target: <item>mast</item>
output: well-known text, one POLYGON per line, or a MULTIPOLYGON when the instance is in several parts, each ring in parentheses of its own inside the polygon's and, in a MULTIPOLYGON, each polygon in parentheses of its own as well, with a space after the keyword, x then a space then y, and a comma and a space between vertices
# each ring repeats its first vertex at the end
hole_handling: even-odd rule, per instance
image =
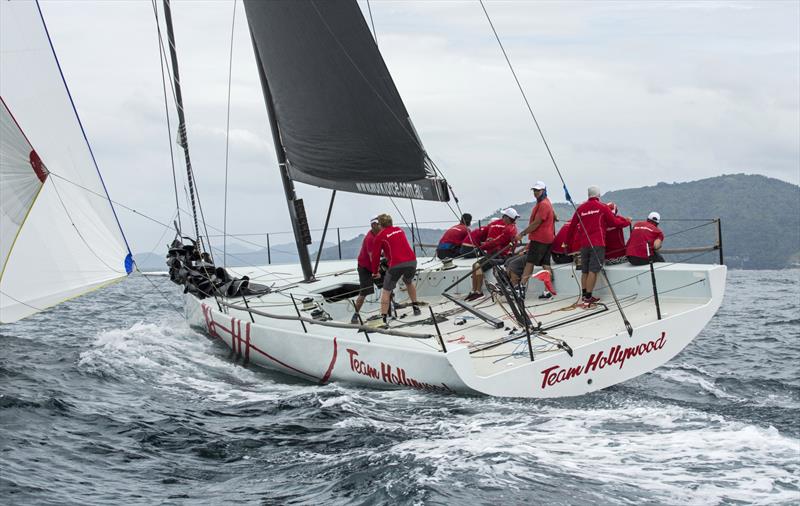
POLYGON ((193 174, 189 151, 182 95, 172 20, 171 15, 170 0, 163 0, 171 61, 173 72, 173 78, 179 124, 178 125, 179 145, 183 148, 187 171, 187 175, 195 232, 195 236, 202 245, 196 208, 196 201, 193 174))
POLYGON ((312 243, 306 215, 302 199, 297 198, 293 182, 289 177, 286 154, 281 139, 275 112, 275 108, 268 82, 254 37, 251 29, 251 38, 256 58, 257 66, 267 109, 271 131, 288 208, 296 244, 305 282, 313 282, 315 279, 307 246, 312 243))

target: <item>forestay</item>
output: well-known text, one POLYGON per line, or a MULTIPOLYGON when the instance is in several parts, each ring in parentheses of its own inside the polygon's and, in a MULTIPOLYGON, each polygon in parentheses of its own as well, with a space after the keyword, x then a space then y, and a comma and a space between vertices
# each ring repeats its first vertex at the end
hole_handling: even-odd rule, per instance
POLYGON ((352 0, 244 1, 258 63, 264 71, 288 165, 287 169, 291 179, 313 185, 351 192, 430 200, 449 200, 445 180, 438 179, 415 131, 404 105, 356 1, 352 0))
POLYGON ((2 1, 0 5, 0 95, 2 99, 2 163, 0 167, 0 185, 2 192, 0 246, 3 268, 0 278, 0 323, 12 322, 73 297, 125 277, 132 267, 129 250, 112 208, 59 68, 37 3, 26 1, 2 1))

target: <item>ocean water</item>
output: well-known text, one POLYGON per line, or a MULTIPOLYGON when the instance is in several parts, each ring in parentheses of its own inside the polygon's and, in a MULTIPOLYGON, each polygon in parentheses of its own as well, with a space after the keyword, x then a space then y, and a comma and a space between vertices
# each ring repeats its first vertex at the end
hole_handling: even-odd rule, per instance
POLYGON ((0 501, 4 504, 508 504, 799 504, 800 492, 800 271, 730 271, 725 301, 719 313, 691 345, 667 365, 627 383, 583 397, 542 401, 448 396, 406 390, 380 391, 338 384, 318 386, 234 363, 225 346, 189 329, 177 310, 178 290, 165 279, 134 278, 19 323, 0 327, 0 501))

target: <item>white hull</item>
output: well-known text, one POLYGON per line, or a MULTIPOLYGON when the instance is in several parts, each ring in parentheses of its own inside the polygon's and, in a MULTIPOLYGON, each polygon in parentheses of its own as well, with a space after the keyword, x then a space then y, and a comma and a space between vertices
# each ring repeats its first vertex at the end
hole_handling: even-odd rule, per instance
MULTIPOLYGON (((256 315, 254 324, 248 313, 218 305, 213 298, 201 300, 186 294, 186 316, 192 326, 221 339, 246 362, 316 382, 340 381, 380 388, 415 388, 433 391, 515 397, 559 397, 579 395, 623 382, 659 367, 684 349, 709 321, 722 302, 726 271, 724 266, 676 264, 656 270, 663 318, 657 320, 648 268, 625 266, 608 267, 609 276, 635 331, 630 338, 610 297, 602 287, 596 290, 608 303, 609 311, 594 311, 569 307, 579 292, 571 266, 557 266, 555 273, 558 300, 540 303, 530 287, 529 311, 550 313, 538 317, 545 328, 574 317, 578 320, 552 329, 543 337, 533 335, 534 361, 531 361, 525 336, 484 351, 475 349, 509 336, 509 329, 496 329, 473 317, 458 326, 457 306, 439 296, 435 289, 444 287, 466 272, 466 263, 451 271, 421 271, 418 286, 421 299, 430 302, 437 314, 448 313, 449 320, 438 324, 448 351, 443 353, 433 325, 418 325, 412 331, 432 334, 427 340, 369 332, 369 339, 356 329, 336 328, 306 323, 306 332, 299 321, 278 320, 256 315), (571 347, 573 356, 547 342, 560 339, 571 347)), ((272 293, 248 302, 266 312, 296 315, 295 308, 286 295, 272 293)), ((326 277, 310 285, 299 284, 291 289, 296 297, 356 279, 354 273, 326 277)), ((320 305, 338 322, 348 321, 352 312, 347 301, 329 302, 316 295, 320 305)), ((497 317, 504 315, 502 305, 488 300, 480 304, 483 311, 497 317)), ((350 263, 332 262, 320 267, 321 272, 350 267, 350 263)), ((414 322, 414 317, 396 320, 397 325, 414 322)), ((295 273, 279 274, 283 280, 295 273)), ((241 298, 227 301, 241 305, 241 298)))

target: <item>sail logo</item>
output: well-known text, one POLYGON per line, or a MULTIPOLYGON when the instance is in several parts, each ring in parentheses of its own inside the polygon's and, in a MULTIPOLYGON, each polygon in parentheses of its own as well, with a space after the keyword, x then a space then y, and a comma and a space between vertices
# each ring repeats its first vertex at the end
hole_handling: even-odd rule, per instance
POLYGON ((359 192, 364 193, 389 196, 407 198, 424 199, 423 190, 421 185, 412 183, 387 182, 385 183, 356 183, 356 187, 359 192))
POLYGON ((606 352, 602 351, 592 354, 585 365, 566 368, 556 365, 541 371, 542 377, 541 389, 543 389, 588 373, 597 371, 618 364, 621 370, 626 362, 630 358, 640 357, 663 348, 666 343, 666 333, 662 332, 660 338, 624 348, 620 345, 616 345, 606 352))
POLYGON ((450 393, 454 392, 445 384, 435 385, 417 380, 407 375, 405 369, 399 367, 395 367, 382 361, 379 367, 374 366, 360 359, 357 351, 349 348, 347 348, 349 363, 351 371, 363 376, 389 384, 402 386, 422 390, 450 393))

